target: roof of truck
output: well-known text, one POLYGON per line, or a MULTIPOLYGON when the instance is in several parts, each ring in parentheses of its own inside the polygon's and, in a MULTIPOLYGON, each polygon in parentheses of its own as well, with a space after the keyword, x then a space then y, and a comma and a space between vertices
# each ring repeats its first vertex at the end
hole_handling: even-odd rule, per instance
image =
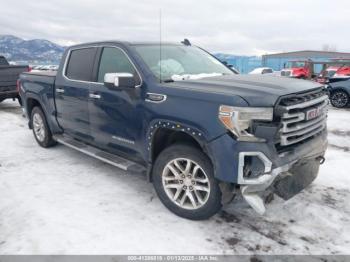
MULTIPOLYGON (((112 44, 131 45, 160 45, 160 43, 161 42, 151 41, 131 41, 133 42, 127 41, 113 40, 109 40, 107 41, 100 41, 83 43, 75 45, 70 46, 69 48, 79 47, 84 46, 98 45, 109 44, 114 43, 112 44)), ((164 45, 183 45, 182 43, 178 42, 179 43, 173 42, 162 42, 161 44, 164 45)))

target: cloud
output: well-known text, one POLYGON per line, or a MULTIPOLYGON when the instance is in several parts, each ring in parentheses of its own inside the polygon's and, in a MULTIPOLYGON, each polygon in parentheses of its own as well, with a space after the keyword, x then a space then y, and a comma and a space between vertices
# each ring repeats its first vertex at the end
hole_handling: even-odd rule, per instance
POLYGON ((12 0, 1 6, 0 26, 0 34, 11 34, 28 39, 37 38, 44 38, 65 45, 83 42, 113 39, 136 41, 159 41, 159 15, 160 9, 162 14, 162 35, 164 41, 179 41, 186 37, 192 42, 205 48, 212 52, 224 52, 238 54, 261 54, 271 52, 289 51, 307 49, 321 49, 324 44, 336 46, 339 51, 350 51, 348 28, 350 21, 350 2, 347 0, 323 1, 303 0, 284 1, 276 0, 230 0, 200 0, 196 1, 184 0, 149 0, 145 1, 137 0, 101 0, 97 1, 87 0, 69 0, 32 1, 12 0))

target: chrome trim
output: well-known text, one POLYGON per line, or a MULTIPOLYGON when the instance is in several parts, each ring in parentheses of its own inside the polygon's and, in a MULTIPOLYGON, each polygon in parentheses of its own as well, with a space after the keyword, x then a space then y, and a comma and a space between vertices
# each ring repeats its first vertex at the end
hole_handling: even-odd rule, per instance
POLYGON ((95 99, 100 99, 101 97, 101 95, 95 94, 91 94, 90 92, 89 97, 95 99))
POLYGON ((135 143, 135 141, 124 138, 118 136, 114 136, 113 134, 112 139, 113 139, 117 140, 121 142, 124 142, 125 143, 134 145, 135 143))
POLYGON ((279 140, 281 146, 286 146, 300 142, 322 131, 326 127, 327 113, 327 108, 329 103, 327 94, 326 95, 301 103, 289 106, 284 106, 281 108, 288 112, 282 113, 281 122, 281 127, 279 131, 280 137, 280 142, 279 140), (307 120, 308 108, 320 110, 320 114, 316 118, 307 120), (294 113, 289 113, 289 110, 301 110, 294 113))
POLYGON ((120 49, 125 55, 133 66, 139 77, 141 82, 139 83, 141 84, 134 86, 137 87, 141 87, 143 83, 143 80, 137 68, 133 62, 130 58, 128 54, 121 48, 117 46, 108 45, 102 45, 104 44, 99 45, 94 45, 81 47, 75 48, 71 48, 69 49, 65 59, 64 66, 62 70, 62 77, 69 81, 84 83, 96 84, 100 85, 104 85, 104 83, 97 82, 91 81, 87 81, 77 80, 71 79, 66 76, 66 70, 69 59, 72 51, 90 48, 104 48, 106 47, 120 49))
POLYGON ((67 142, 59 137, 53 137, 56 141, 60 143, 76 150, 90 156, 95 158, 112 165, 117 167, 123 170, 127 171, 129 166, 130 166, 130 163, 127 164, 129 165, 124 165, 117 163, 105 158, 101 157, 95 154, 100 151, 96 149, 91 147, 86 147, 92 149, 91 151, 82 149, 67 142))
POLYGON ((267 182, 267 181, 271 179, 271 175, 266 173, 272 172, 271 171, 272 167, 272 162, 268 159, 264 153, 260 152, 240 152, 239 155, 238 170, 238 174, 237 183, 241 185, 245 184, 246 185, 251 184, 249 185, 256 184, 262 184, 267 182), (244 178, 244 171, 245 157, 247 156, 255 156, 257 157, 263 162, 264 166, 264 174, 255 178, 244 178))
MULTIPOLYGON (((284 133, 286 133, 298 131, 314 125, 317 124, 322 121, 326 119, 326 117, 325 115, 321 115, 320 117, 310 120, 304 123, 296 124, 294 127, 290 128, 286 124, 293 123, 295 122, 287 122, 287 121, 282 123, 283 126, 281 130, 284 133)), ((297 121, 296 123, 298 123, 297 121)))
POLYGON ((63 93, 66 91, 62 88, 57 88, 56 91, 56 93, 63 93))
POLYGON ((267 179, 262 183, 249 185, 245 185, 240 188, 242 196, 247 202, 258 214, 262 215, 264 214, 266 210, 263 199, 260 195, 260 193, 265 191, 273 182, 278 176, 285 172, 287 172, 296 161, 290 163, 280 167, 273 169, 268 176, 270 177, 267 179))
POLYGON ((301 103, 295 104, 296 105, 286 106, 285 108, 286 110, 297 109, 297 108, 300 109, 306 108, 326 100, 328 100, 328 97, 329 96, 325 95, 324 96, 314 99, 301 103))
POLYGON ((154 93, 146 93, 146 96, 151 95, 156 95, 161 96, 164 98, 161 100, 157 101, 151 100, 146 98, 145 100, 146 102, 155 103, 161 103, 166 101, 167 99, 167 95, 154 93))
POLYGON ((315 130, 315 127, 310 128, 305 132, 304 130, 303 132, 299 131, 298 133, 302 133, 300 134, 294 134, 286 136, 282 135, 281 136, 281 145, 285 145, 283 146, 289 145, 300 142, 320 132, 326 128, 326 123, 321 123, 319 126, 318 124, 315 130), (303 135, 303 136, 297 139, 291 140, 293 141, 288 141, 288 137, 292 136, 295 135, 303 135))

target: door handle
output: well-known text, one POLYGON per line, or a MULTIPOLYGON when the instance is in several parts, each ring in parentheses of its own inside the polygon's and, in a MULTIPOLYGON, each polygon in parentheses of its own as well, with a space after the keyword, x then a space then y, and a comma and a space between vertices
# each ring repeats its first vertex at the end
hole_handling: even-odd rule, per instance
POLYGON ((161 103, 165 101, 166 101, 167 97, 166 95, 162 94, 151 93, 147 93, 146 96, 145 101, 148 102, 157 103, 161 103))
POLYGON ((63 93, 66 91, 62 88, 57 88, 56 91, 58 93, 63 93))
POLYGON ((101 95, 97 94, 90 93, 89 96, 91 98, 96 99, 100 99, 101 97, 101 95))

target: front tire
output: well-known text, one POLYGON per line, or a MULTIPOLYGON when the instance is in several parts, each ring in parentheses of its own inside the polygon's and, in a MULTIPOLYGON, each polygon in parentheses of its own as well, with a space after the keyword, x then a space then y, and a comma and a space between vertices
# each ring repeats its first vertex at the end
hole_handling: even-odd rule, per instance
POLYGON ((45 116, 41 108, 40 107, 36 107, 32 110, 31 115, 31 128, 32 126, 34 136, 38 144, 42 147, 47 148, 52 146, 56 144, 56 141, 53 140, 51 131, 50 130, 45 116))
POLYGON ((165 149, 158 157, 155 162, 152 175, 155 189, 162 203, 172 212, 181 217, 193 220, 201 220, 209 218, 218 212, 221 208, 221 192, 217 181, 214 176, 213 167, 209 158, 201 151, 191 146, 178 144, 180 145, 173 145, 165 149))
POLYGON ((330 96, 330 101, 332 105, 333 106, 337 108, 342 108, 346 107, 349 103, 349 95, 345 92, 341 90, 337 90, 337 91, 332 92, 330 96))

